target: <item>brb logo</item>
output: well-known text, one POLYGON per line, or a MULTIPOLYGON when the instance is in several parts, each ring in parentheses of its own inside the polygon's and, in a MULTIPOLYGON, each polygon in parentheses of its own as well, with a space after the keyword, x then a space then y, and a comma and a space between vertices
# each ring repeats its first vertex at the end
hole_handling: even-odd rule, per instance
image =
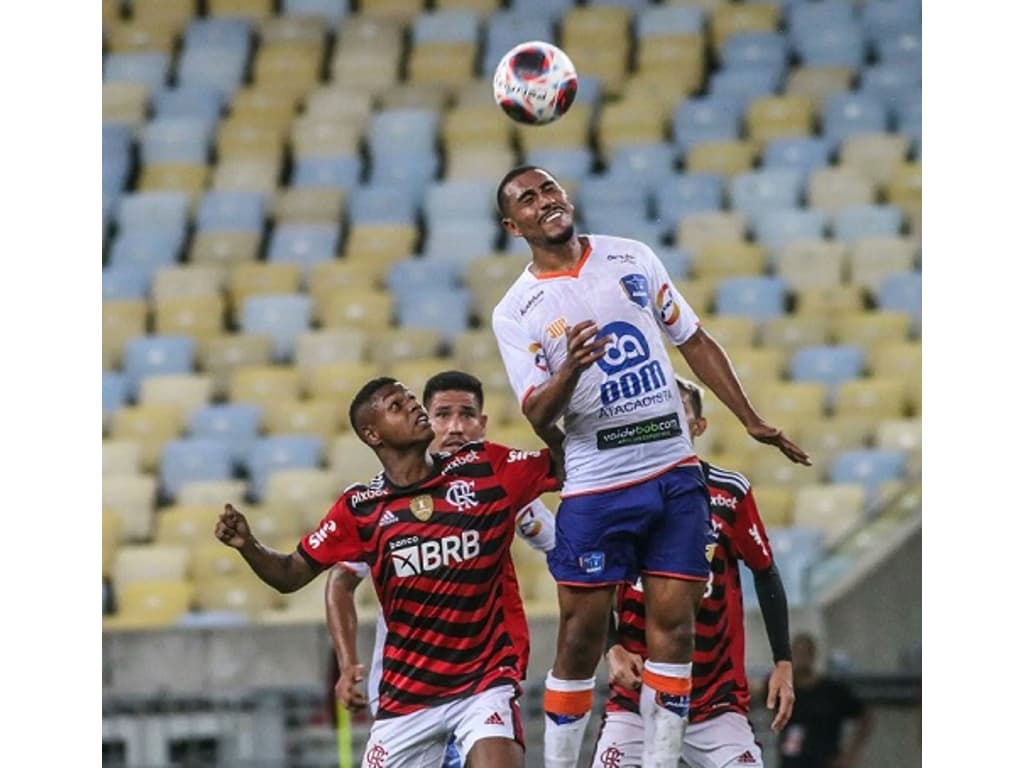
POLYGON ((610 378, 602 384, 600 392, 602 402, 606 407, 623 398, 636 397, 667 386, 667 379, 658 361, 650 359, 650 347, 642 332, 630 323, 615 321, 601 329, 598 336, 607 336, 611 338, 603 357, 596 361, 598 365, 610 378))
POLYGON ((399 540, 395 543, 399 548, 393 550, 391 554, 396 576, 400 578, 419 575, 456 563, 460 563, 476 557, 480 554, 479 532, 475 530, 467 530, 458 535, 445 536, 438 540, 419 541, 417 537, 399 540), (412 546, 401 546, 411 542, 412 546))

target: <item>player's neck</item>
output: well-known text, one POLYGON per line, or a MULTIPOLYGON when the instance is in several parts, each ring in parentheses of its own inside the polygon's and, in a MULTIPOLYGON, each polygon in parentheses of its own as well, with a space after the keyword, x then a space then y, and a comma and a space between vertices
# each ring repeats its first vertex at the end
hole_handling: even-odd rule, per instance
POLYGON ((400 488, 414 485, 425 480, 433 474, 435 466, 433 460, 425 449, 421 445, 408 449, 382 451, 380 457, 387 479, 391 484, 400 488))
POLYGON ((580 237, 574 235, 565 243, 554 245, 535 245, 531 244, 532 256, 531 272, 536 275, 548 273, 567 272, 576 268, 586 251, 586 245, 580 237))

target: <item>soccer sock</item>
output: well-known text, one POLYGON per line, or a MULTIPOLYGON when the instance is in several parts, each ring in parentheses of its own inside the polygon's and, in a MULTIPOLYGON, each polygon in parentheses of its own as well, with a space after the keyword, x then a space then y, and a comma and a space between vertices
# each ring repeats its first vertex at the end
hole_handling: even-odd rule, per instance
POLYGON ((545 722, 544 745, 544 768, 575 768, 581 748, 593 701, 595 677, 582 680, 564 680, 557 678, 549 670, 544 697, 545 722))
POLYGON ((644 728, 643 768, 676 768, 682 755, 683 739, 688 717, 691 687, 691 663, 681 664, 659 663, 646 661, 642 677, 640 707, 644 728))

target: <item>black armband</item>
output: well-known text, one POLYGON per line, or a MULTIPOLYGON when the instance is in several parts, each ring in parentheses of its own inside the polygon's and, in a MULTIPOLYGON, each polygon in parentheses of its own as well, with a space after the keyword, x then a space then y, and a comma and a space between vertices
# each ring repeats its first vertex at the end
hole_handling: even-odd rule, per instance
POLYGON ((764 621, 774 661, 792 661, 788 623, 788 603, 783 583, 776 567, 773 562, 767 569, 754 572, 754 582, 760 608, 764 621))

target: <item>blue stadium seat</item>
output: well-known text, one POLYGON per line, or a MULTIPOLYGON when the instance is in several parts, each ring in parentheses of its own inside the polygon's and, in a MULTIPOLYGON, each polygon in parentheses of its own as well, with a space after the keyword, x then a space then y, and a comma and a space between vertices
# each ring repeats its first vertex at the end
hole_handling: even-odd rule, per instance
POLYGON ((148 376, 170 374, 183 374, 192 372, 195 356, 195 340, 186 336, 155 335, 130 339, 125 346, 123 362, 123 368, 126 378, 128 396, 133 400, 137 397, 142 380, 148 376))
POLYGON ((130 153, 125 152, 120 154, 110 153, 104 153, 102 157, 102 188, 104 193, 110 196, 118 196, 125 188, 131 172, 132 163, 130 153))
POLYGON ((206 193, 199 204, 196 216, 196 230, 201 231, 250 231, 263 232, 266 205, 262 195, 256 192, 236 190, 228 190, 222 191, 214 190, 206 193))
POLYGON ((676 224, 682 216, 693 213, 717 210, 722 209, 724 202, 724 181, 720 176, 700 173, 684 173, 658 185, 654 193, 655 208, 658 218, 667 224, 676 224))
POLYGON ((500 226, 489 217, 485 219, 442 220, 434 223, 427 231, 423 246, 422 253, 423 259, 450 262, 459 267, 463 267, 474 258, 491 254, 496 249, 501 231, 500 226))
POLYGON ((878 491, 881 485, 888 481, 898 479, 904 475, 906 470, 906 454, 902 451, 887 449, 857 449, 841 452, 835 457, 829 471, 830 482, 841 483, 853 483, 865 486, 870 500, 878 491))
POLYGON ((137 192, 124 195, 121 199, 117 214, 117 226, 123 231, 147 231, 184 232, 188 222, 189 212, 189 199, 186 194, 177 192, 137 192))
POLYGON ((735 99, 705 96, 689 98, 680 104, 676 109, 673 116, 673 140, 686 153, 697 143, 709 140, 733 140, 739 137, 743 114, 741 106, 735 99))
POLYGON ((753 101, 760 97, 777 93, 786 65, 753 68, 723 69, 711 73, 709 90, 711 98, 731 99, 738 105, 741 115, 746 113, 753 101))
POLYGON ((291 182, 295 187, 330 187, 350 189, 359 183, 362 172, 362 159, 357 155, 343 155, 341 156, 302 156, 294 158, 291 182))
POLYGON ((836 239, 846 242, 850 242, 867 237, 897 236, 901 233, 903 214, 901 209, 893 205, 858 205, 841 209, 835 216, 833 222, 833 234, 836 239))
POLYGON ((846 26, 853 25, 856 21, 853 9, 853 4, 847 0, 821 0, 817 2, 797 2, 787 7, 785 15, 787 28, 791 36, 796 39, 812 36, 823 27, 846 26))
POLYGON ((575 0, 510 0, 509 6, 512 12, 522 15, 541 15, 553 20, 562 18, 565 12, 575 5, 575 0))
POLYGON ((251 445, 260 435, 262 413, 259 406, 249 403, 219 403, 202 406, 192 413, 188 426, 188 434, 194 438, 207 438, 220 440, 227 444, 232 462, 238 466, 242 465, 251 445))
POLYGON ((681 280, 686 279, 691 272, 694 256, 689 248, 667 246, 654 249, 657 255, 664 265, 669 275, 674 278, 681 280))
POLYGON ((405 153, 424 152, 434 153, 439 124, 439 114, 432 109, 397 108, 383 110, 373 113, 366 134, 372 159, 376 159, 386 155, 396 153, 399 148, 405 153))
POLYGON ((885 108, 877 99, 866 95, 851 93, 840 93, 829 98, 822 109, 822 119, 823 133, 828 139, 837 144, 858 133, 877 133, 886 131, 887 121, 885 108))
POLYGON ((739 174, 733 177, 730 183, 729 195, 731 208, 745 214, 752 219, 770 211, 794 208, 800 205, 803 185, 800 172, 790 168, 759 169, 758 170, 739 174))
POLYGON ((454 263, 443 261, 431 261, 424 259, 407 259, 396 262, 391 268, 386 279, 388 289, 395 295, 397 301, 404 303, 407 299, 415 301, 416 297, 436 290, 444 290, 456 288, 462 270, 454 263))
POLYGON ((263 500, 270 475, 276 471, 286 469, 313 469, 319 466, 324 447, 321 439, 314 436, 313 435, 278 435, 260 438, 254 441, 245 460, 245 467, 250 480, 250 490, 254 501, 259 502, 263 500))
POLYGON ((282 11, 284 15, 295 16, 318 17, 322 18, 332 27, 337 27, 341 21, 348 15, 350 8, 350 0, 283 0, 282 11))
POLYGON ((283 224, 275 227, 271 234, 267 249, 267 260, 274 263, 292 263, 301 265, 307 273, 317 263, 333 260, 336 256, 340 239, 340 224, 283 224))
POLYGON ((147 123, 141 130, 140 153, 144 164, 207 164, 212 134, 212 125, 203 118, 187 117, 158 118, 147 123))
POLYGON ((752 226, 757 241, 768 248, 773 256, 778 254, 786 244, 800 240, 818 240, 824 238, 827 225, 827 214, 821 210, 795 207, 788 209, 777 209, 755 217, 752 226))
POLYGON ((592 106, 597 105, 601 100, 603 92, 603 81, 595 76, 587 75, 578 75, 578 88, 574 104, 586 104, 592 106))
POLYGON ((414 302, 398 302, 397 307, 398 323, 400 327, 433 329, 441 333, 446 342, 451 342, 454 338, 468 329, 472 300, 471 294, 465 289, 436 290, 421 296, 414 302))
POLYGON ((351 226, 373 224, 393 224, 406 225, 415 224, 418 211, 418 191, 402 185, 369 185, 355 187, 348 202, 349 219, 351 226))
POLYGON ((782 72, 788 65, 788 46, 785 36, 776 32, 746 32, 732 35, 724 44, 721 51, 721 62, 726 69, 744 69, 763 68, 782 72))
POLYGON ((422 208, 425 221, 428 227, 433 222, 437 222, 449 218, 467 218, 484 219, 495 218, 494 183, 487 181, 445 180, 436 182, 427 187, 422 208))
POLYGON ((417 46, 428 43, 456 43, 465 42, 476 43, 479 35, 480 18, 478 13, 469 10, 457 9, 444 9, 422 12, 414 18, 412 25, 412 45, 417 46))
POLYGON ((715 298, 715 314, 726 315, 735 315, 752 318, 757 321, 767 320, 784 314, 787 290, 785 283, 781 278, 772 276, 726 278, 718 283, 715 298))
POLYGON ((108 371, 102 371, 102 408, 104 416, 110 415, 128 403, 128 384, 126 375, 120 372, 108 371))
POLYGON ((525 162, 548 170, 556 179, 565 180, 578 180, 591 173, 594 163, 593 157, 590 150, 585 147, 574 147, 570 148, 557 148, 532 150, 526 154, 525 162))
POLYGON ((161 90, 167 81, 170 68, 170 57, 168 53, 153 51, 110 53, 104 59, 103 82, 127 82, 144 84, 152 93, 161 90))
POLYGON ((421 194, 432 180, 437 177, 441 168, 440 159, 432 148, 409 149, 399 144, 400 149, 379 152, 371 156, 369 182, 376 185, 386 185, 391 184, 408 185, 421 194))
POLYGON ((135 264, 121 264, 104 267, 102 277, 102 300, 144 299, 147 295, 153 273, 149 268, 135 264))
POLYGON ((234 93, 243 81, 247 64, 247 50, 224 48, 186 48, 179 58, 177 69, 177 83, 182 86, 203 86, 214 88, 224 98, 234 93))
POLYGON ((152 100, 155 118, 196 118, 205 120, 209 125, 213 125, 220 119, 224 103, 223 95, 216 88, 199 84, 193 84, 164 89, 154 94, 152 100))
POLYGON ((551 18, 541 15, 525 13, 502 9, 491 16, 485 29, 485 38, 483 60, 483 72, 492 73, 501 59, 510 49, 524 41, 539 40, 553 43, 557 41, 554 25, 551 18))
POLYGON ((129 231, 116 234, 111 246, 109 256, 109 266, 116 268, 128 267, 143 271, 147 276, 147 282, 151 281, 156 272, 163 267, 172 266, 177 262, 184 239, 183 232, 165 231, 129 231))
POLYGON ((920 67, 922 59, 922 36, 920 28, 912 29, 904 29, 888 35, 878 40, 875 45, 879 60, 884 64, 891 65, 905 64, 920 67))
POLYGON ((240 321, 241 331, 246 334, 270 336, 273 341, 273 359, 278 362, 290 361, 293 357, 298 337, 311 328, 313 300, 309 294, 262 294, 247 297, 243 303, 240 321))
POLYGON ((838 24, 817 28, 805 36, 796 38, 794 42, 801 64, 806 67, 845 67, 856 70, 863 66, 866 56, 866 43, 864 34, 857 24, 838 24))
POLYGON ((912 137, 912 157, 920 158, 922 131, 922 108, 921 93, 919 92, 896 107, 896 124, 899 132, 912 137))
POLYGON ((109 155, 129 157, 133 141, 133 132, 129 125, 117 123, 103 123, 101 138, 101 151, 104 158, 109 155))
POLYGON ((630 214, 646 219, 649 196, 645 187, 639 184, 624 184, 621 179, 600 175, 592 175, 581 180, 577 193, 575 202, 583 209, 583 213, 592 220, 597 220, 589 213, 591 209, 620 207, 630 214))
POLYGON ((890 115, 896 115, 899 106, 914 95, 921 93, 922 75, 920 62, 912 63, 898 62, 896 63, 884 63, 866 67, 861 74, 860 92, 877 100, 888 109, 890 115))
POLYGON ((192 482, 229 480, 232 476, 232 464, 229 447, 225 441, 209 438, 188 438, 169 441, 163 445, 159 467, 160 492, 163 499, 173 502, 177 497, 183 485, 192 482))
POLYGON ((589 0, 588 5, 595 6, 606 6, 625 7, 631 11, 636 12, 644 8, 649 4, 648 0, 589 0))
MULTIPOLYGON (((596 232, 604 232, 619 237, 636 240, 642 242, 657 252, 668 234, 674 230, 675 226, 667 226, 663 223, 646 220, 618 209, 613 208, 605 211, 598 211, 591 220, 597 222, 599 227, 596 232)), ((586 222, 581 227, 581 231, 596 231, 590 228, 583 230, 586 222)))
POLYGON ((866 35, 870 41, 878 41, 897 31, 905 29, 921 29, 922 17, 922 3, 918 0, 869 0, 864 6, 861 13, 861 21, 866 35))
POLYGON ((877 294, 877 302, 880 309, 906 312, 916 319, 919 325, 922 312, 922 274, 918 272, 903 272, 888 275, 882 281, 877 294))
POLYGON ((699 34, 704 30, 706 14, 705 10, 697 6, 676 5, 672 6, 661 5, 657 6, 648 5, 635 16, 636 34, 639 39, 650 37, 672 36, 686 34, 699 34))
POLYGON ((607 172, 608 176, 619 179, 623 182, 644 184, 647 189, 651 191, 658 185, 673 178, 677 172, 679 150, 674 144, 666 142, 620 145, 613 151, 607 172))
MULTIPOLYGON (((792 526, 785 528, 770 528, 766 530, 769 542, 786 591, 787 599, 792 606, 806 605, 811 601, 809 578, 810 567, 820 559, 824 552, 824 532, 818 528, 810 526, 792 526)), ((751 606, 758 605, 751 572, 748 568, 740 568, 745 603, 751 606)))
POLYGON ((785 167, 799 170, 805 182, 813 171, 828 165, 833 149, 831 141, 819 136, 807 136, 805 137, 784 137, 771 140, 765 145, 762 155, 762 166, 766 168, 785 167))
POLYGON ((864 368, 865 354, 861 348, 853 345, 836 345, 834 346, 808 346, 797 349, 789 363, 789 377, 795 381, 820 382, 833 390, 844 381, 859 377, 864 368))
POLYGON ((249 21, 242 17, 216 16, 197 17, 190 21, 185 30, 183 40, 185 50, 198 49, 217 49, 248 52, 251 41, 251 26, 249 21))

